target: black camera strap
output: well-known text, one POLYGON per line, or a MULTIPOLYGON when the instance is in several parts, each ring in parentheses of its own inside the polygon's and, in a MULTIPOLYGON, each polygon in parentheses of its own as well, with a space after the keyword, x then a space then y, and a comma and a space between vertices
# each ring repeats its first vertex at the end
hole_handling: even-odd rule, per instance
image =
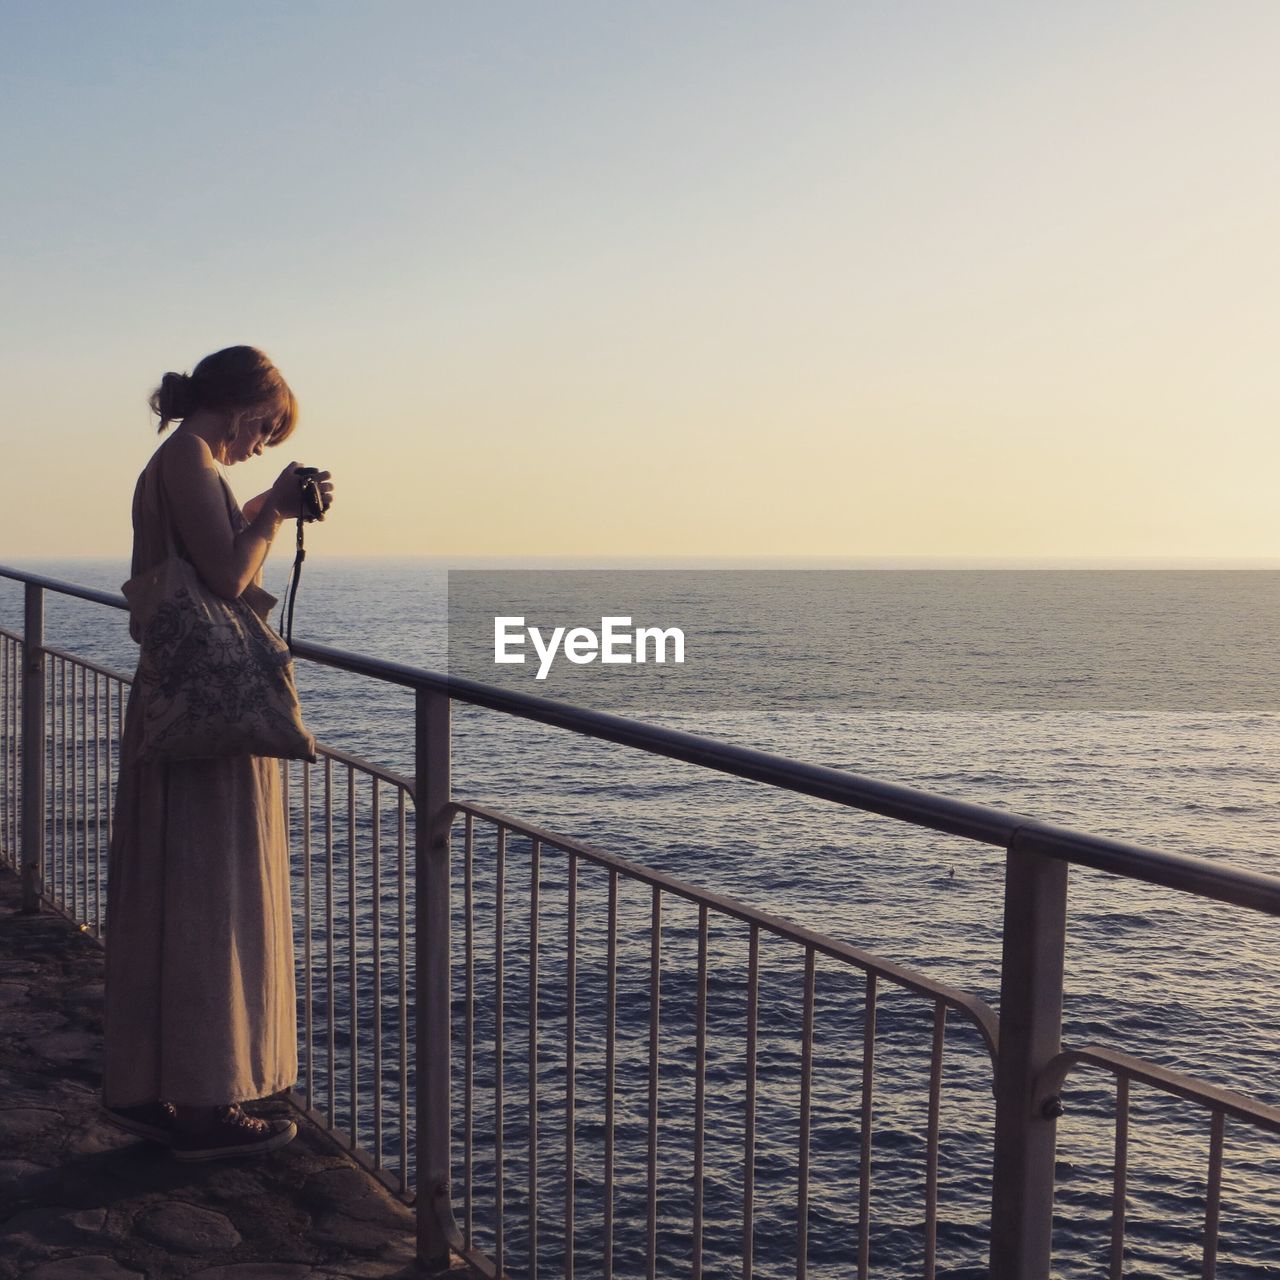
POLYGON ((304 536, 304 523, 313 520, 323 520, 328 505, 318 478, 321 473, 315 468, 295 468, 295 474, 300 480, 299 509, 297 518, 296 553, 289 584, 286 589, 282 616, 284 623, 284 638, 291 652, 293 648, 292 634, 294 610, 303 561, 305 560, 304 536))
POLYGON ((297 520, 296 553, 291 572, 291 577, 285 593, 285 601, 282 613, 284 624, 284 638, 291 652, 293 648, 292 633, 294 608, 303 563, 305 559, 304 534, 304 518, 300 515, 297 520))

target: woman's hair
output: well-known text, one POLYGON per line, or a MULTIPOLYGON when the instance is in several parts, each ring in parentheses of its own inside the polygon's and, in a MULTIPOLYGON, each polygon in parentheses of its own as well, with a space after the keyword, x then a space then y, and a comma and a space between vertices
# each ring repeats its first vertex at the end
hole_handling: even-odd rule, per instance
POLYGON ((241 417, 251 414, 263 415, 274 412, 277 417, 267 444, 275 445, 287 438, 296 426, 298 415, 297 401, 279 371, 263 352, 250 346, 232 346, 207 356, 198 363, 191 374, 166 372, 160 385, 150 397, 150 408, 160 417, 159 432, 164 432, 170 423, 202 409, 231 413, 233 434, 241 417))

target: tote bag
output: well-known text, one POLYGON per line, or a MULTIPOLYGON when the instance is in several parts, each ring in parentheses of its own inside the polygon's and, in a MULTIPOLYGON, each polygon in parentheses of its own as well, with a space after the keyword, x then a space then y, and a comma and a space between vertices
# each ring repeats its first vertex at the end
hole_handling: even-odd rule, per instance
POLYGON ((136 680, 142 725, 139 761, 181 760, 246 755, 315 761, 315 741, 302 722, 289 648, 265 620, 276 598, 253 584, 237 600, 228 600, 213 592, 175 548, 168 512, 164 512, 168 557, 123 585, 141 650, 136 680))

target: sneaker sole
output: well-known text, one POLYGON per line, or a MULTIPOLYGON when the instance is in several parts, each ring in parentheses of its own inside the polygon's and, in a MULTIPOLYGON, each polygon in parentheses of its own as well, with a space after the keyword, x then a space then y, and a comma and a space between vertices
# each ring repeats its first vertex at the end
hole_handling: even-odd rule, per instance
POLYGON ((261 1154, 274 1150, 285 1145, 296 1137, 298 1131, 295 1122, 289 1121, 285 1127, 266 1138, 252 1143, 240 1143, 219 1147, 207 1147, 183 1149, 175 1145, 171 1148, 174 1159, 184 1162, 194 1162, 261 1154))
POLYGON ((171 1130, 163 1129, 134 1120, 116 1113, 105 1107, 99 1107, 100 1118, 120 1130, 145 1139, 165 1144, 171 1141, 171 1130))

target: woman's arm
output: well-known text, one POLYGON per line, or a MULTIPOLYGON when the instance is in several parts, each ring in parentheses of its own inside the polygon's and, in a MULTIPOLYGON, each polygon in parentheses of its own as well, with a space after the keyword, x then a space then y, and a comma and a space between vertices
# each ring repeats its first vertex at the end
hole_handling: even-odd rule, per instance
POLYGON ((242 509, 244 516, 251 522, 255 519, 262 509, 263 505, 270 497, 270 490, 251 498, 243 504, 242 509))
POLYGON ((169 511, 192 562, 209 587, 225 599, 237 599, 259 572, 282 521, 297 514, 298 484, 293 472, 297 463, 290 463, 271 490, 260 498, 258 508, 244 531, 233 533, 222 485, 208 446, 200 437, 178 435, 166 444, 161 469, 169 511))

